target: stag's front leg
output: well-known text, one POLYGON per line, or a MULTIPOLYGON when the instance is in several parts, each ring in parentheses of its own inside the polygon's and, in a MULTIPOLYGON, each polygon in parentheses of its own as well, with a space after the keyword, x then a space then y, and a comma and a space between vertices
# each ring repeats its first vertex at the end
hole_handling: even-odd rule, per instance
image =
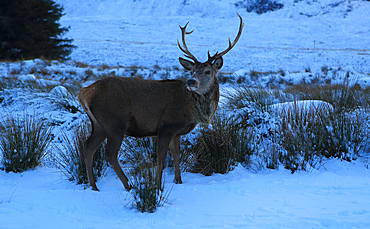
POLYGON ((175 136, 171 141, 169 147, 172 155, 174 159, 175 173, 175 177, 174 182, 177 184, 182 184, 181 174, 179 165, 180 157, 180 142, 181 136, 175 136))
POLYGON ((163 130, 159 132, 158 136, 157 155, 157 162, 156 177, 158 182, 159 180, 159 184, 161 184, 162 177, 162 173, 165 166, 165 160, 167 153, 168 148, 170 143, 173 136, 169 130, 163 130))

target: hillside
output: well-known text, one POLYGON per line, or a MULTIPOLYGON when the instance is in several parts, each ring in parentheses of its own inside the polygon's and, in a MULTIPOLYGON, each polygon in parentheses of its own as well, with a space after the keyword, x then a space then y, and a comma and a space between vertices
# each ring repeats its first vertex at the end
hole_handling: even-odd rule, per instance
POLYGON ((66 14, 61 24, 72 27, 67 35, 75 40, 74 44, 79 47, 72 55, 73 59, 99 64, 103 63, 111 65, 152 67, 156 65, 163 67, 179 66, 177 59, 181 54, 176 42, 180 35, 179 25, 183 25, 190 20, 189 29, 196 30, 188 39, 189 46, 200 60, 205 59, 207 50, 214 52, 224 49, 227 45, 227 36, 234 37, 237 31, 238 23, 236 12, 240 13, 246 24, 243 34, 236 49, 226 56, 224 71, 233 71, 241 69, 261 71, 275 71, 281 69, 285 71, 301 71, 309 67, 312 71, 319 70, 324 64, 333 68, 353 66, 358 72, 369 72, 369 63, 370 31, 366 22, 369 17, 370 7, 367 1, 341 1, 337 0, 313 1, 278 1, 285 6, 279 10, 262 14, 258 14, 254 12, 248 13, 244 7, 246 1, 229 0, 215 1, 152 0, 130 1, 119 0, 101 1, 81 1, 57 0, 64 6, 66 14), (235 7, 238 2, 240 7, 235 7))

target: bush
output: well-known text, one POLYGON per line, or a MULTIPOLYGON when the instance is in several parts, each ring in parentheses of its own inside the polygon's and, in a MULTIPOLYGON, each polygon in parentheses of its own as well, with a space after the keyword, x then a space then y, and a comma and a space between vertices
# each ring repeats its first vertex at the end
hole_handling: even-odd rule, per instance
MULTIPOLYGON (((367 113, 368 101, 368 92, 357 87, 349 87, 348 83, 333 85, 295 85, 287 88, 285 97, 281 97, 273 91, 262 89, 253 89, 245 87, 239 87, 226 94, 226 107, 233 125, 249 128, 251 138, 249 158, 244 162, 248 167, 254 170, 258 170, 262 168, 277 169, 280 164, 292 172, 300 170, 310 170, 321 166, 324 158, 337 158, 350 161, 356 158, 363 150, 367 142, 366 125, 369 117, 367 113), (326 101, 331 104, 323 103, 318 106, 306 106, 299 102, 294 102, 289 106, 282 109, 270 105, 279 100, 286 101, 290 95, 299 100, 315 100, 326 101)), ((223 133, 218 141, 222 142, 228 139, 227 134, 223 133)), ((203 142, 197 142, 201 147, 203 142)), ((204 135, 204 129, 200 133, 204 135)), ((230 127, 224 127, 225 130, 230 127)))
POLYGON ((164 192, 164 184, 159 184, 156 178, 156 170, 154 165, 151 161, 147 159, 146 161, 142 161, 136 169, 136 173, 131 173, 132 178, 131 180, 132 192, 134 199, 134 205, 136 209, 142 212, 147 212, 152 213, 159 207, 163 206, 166 201, 169 194, 165 195, 164 192))
POLYGON ((142 212, 147 212, 151 213, 164 204, 167 200, 169 193, 165 196, 164 191, 164 185, 156 180, 156 172, 155 165, 156 161, 155 152, 157 142, 155 137, 136 138, 126 137, 123 143, 126 151, 124 155, 125 161, 131 169, 130 173, 131 177, 130 177, 132 189, 131 192, 134 198, 134 202, 133 204, 136 209, 142 212))
POLYGON ((52 139, 52 129, 44 122, 35 115, 32 116, 24 114, 22 118, 18 117, 14 114, 10 114, 0 121, 0 128, 1 132, 0 141, 0 149, 2 153, 2 158, 1 163, 7 172, 22 172, 31 169, 33 169, 40 164, 47 153, 48 147, 52 139))
POLYGON ((322 152, 322 155, 328 158, 332 157, 350 161, 357 158, 359 154, 364 148, 368 137, 366 132, 367 128, 366 123, 369 117, 361 111, 353 111, 355 112, 347 113, 342 112, 340 113, 334 112, 330 112, 327 117, 321 117, 321 126, 323 138, 322 148, 326 150, 322 152))
POLYGON ((307 108, 296 103, 282 110, 280 114, 281 120, 278 131, 280 134, 278 137, 283 150, 280 150, 279 159, 286 169, 290 170, 293 173, 298 170, 309 170, 311 167, 314 168, 321 163, 322 158, 322 154, 325 149, 322 142, 326 137, 321 126, 321 118, 324 119, 328 116, 328 109, 323 106, 316 110, 314 106, 307 108))
POLYGON ((272 169, 278 168, 279 163, 278 154, 280 147, 277 136, 276 129, 279 123, 275 116, 269 113, 271 111, 270 106, 272 104, 277 100, 278 93, 272 90, 268 90, 261 88, 250 88, 246 86, 242 86, 234 89, 234 91, 226 94, 226 107, 229 111, 233 124, 248 131, 250 137, 248 138, 250 151, 250 157, 242 163, 245 167, 254 171, 260 170, 266 167, 272 169))
POLYGON ((366 120, 369 118, 364 113, 359 111, 351 113, 339 112, 326 106, 323 106, 304 108, 296 104, 280 112, 281 122, 278 129, 278 141, 282 147, 279 155, 279 159, 286 169, 290 170, 292 173, 298 170, 308 170, 311 168, 318 168, 321 164, 323 158, 336 158, 350 161, 356 158, 365 145, 367 139, 366 132, 366 120))
POLYGON ((0 1, 0 59, 14 60, 23 59, 30 59, 43 57, 49 59, 65 59, 71 52, 75 46, 71 45, 72 39, 65 39, 61 38, 70 28, 62 28, 58 22, 62 15, 63 7, 50 0, 8 0, 6 1, 0 1))
POLYGON ((76 113, 81 111, 82 110, 83 110, 80 103, 78 101, 77 96, 72 94, 63 86, 55 86, 50 92, 51 95, 53 95, 54 102, 60 106, 62 108, 72 113, 76 113))
POLYGON ((157 137, 145 137, 141 138, 129 137, 125 137, 123 141, 122 148, 120 152, 120 156, 119 157, 123 159, 123 163, 128 165, 133 171, 131 173, 135 174, 139 173, 141 168, 140 165, 144 161, 150 160, 150 164, 152 162, 154 167, 156 165, 156 161, 157 153, 156 155, 157 143, 157 137))
POLYGON ((201 173, 205 175, 210 175, 213 173, 219 173, 223 174, 228 172, 233 169, 234 166, 237 162, 248 163, 252 150, 251 144, 254 136, 251 128, 244 128, 243 126, 239 125, 231 118, 224 115, 216 114, 213 119, 210 127, 204 127, 200 129, 199 136, 195 139, 187 150, 193 152, 195 159, 195 163, 192 165, 191 172, 201 173))
MULTIPOLYGON (((89 126, 86 124, 82 124, 81 126, 77 127, 70 133, 63 133, 61 137, 61 145, 57 149, 59 153, 54 156, 58 166, 68 178, 70 181, 74 181, 78 184, 88 184, 88 179, 83 151, 83 147, 89 135, 89 126)), ((104 175, 108 166, 108 164, 104 157, 106 142, 104 141, 98 148, 95 153, 93 159, 94 160, 93 165, 94 176, 96 180, 104 175)))

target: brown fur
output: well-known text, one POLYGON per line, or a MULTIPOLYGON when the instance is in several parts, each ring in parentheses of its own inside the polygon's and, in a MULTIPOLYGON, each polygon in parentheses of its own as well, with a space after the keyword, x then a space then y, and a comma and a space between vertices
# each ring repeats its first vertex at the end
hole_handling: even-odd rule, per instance
POLYGON ((79 100, 90 119, 92 123, 93 129, 90 137, 85 144, 84 150, 90 185, 97 191, 97 188, 92 173, 92 158, 95 151, 99 144, 106 138, 108 138, 106 153, 106 159, 109 161, 124 185, 126 189, 129 189, 127 178, 123 173, 117 161, 117 154, 123 138, 125 134, 133 137, 158 136, 158 162, 157 175, 160 180, 164 165, 164 159, 169 146, 174 157, 175 167, 175 182, 182 183, 179 167, 179 145, 181 136, 188 133, 199 123, 209 123, 217 108, 219 97, 219 84, 217 78, 214 76, 214 83, 205 94, 200 94, 188 90, 185 82, 178 80, 168 80, 158 81, 129 78, 110 77, 98 81, 91 85, 81 89, 78 96, 79 100))

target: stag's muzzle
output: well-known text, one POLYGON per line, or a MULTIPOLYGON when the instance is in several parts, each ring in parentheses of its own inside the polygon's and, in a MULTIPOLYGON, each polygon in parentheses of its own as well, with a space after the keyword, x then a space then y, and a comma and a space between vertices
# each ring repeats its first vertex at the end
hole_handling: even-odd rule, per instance
POLYGON ((199 85, 199 81, 195 79, 191 78, 192 79, 187 80, 186 85, 187 83, 187 89, 190 91, 194 91, 198 89, 199 85))

